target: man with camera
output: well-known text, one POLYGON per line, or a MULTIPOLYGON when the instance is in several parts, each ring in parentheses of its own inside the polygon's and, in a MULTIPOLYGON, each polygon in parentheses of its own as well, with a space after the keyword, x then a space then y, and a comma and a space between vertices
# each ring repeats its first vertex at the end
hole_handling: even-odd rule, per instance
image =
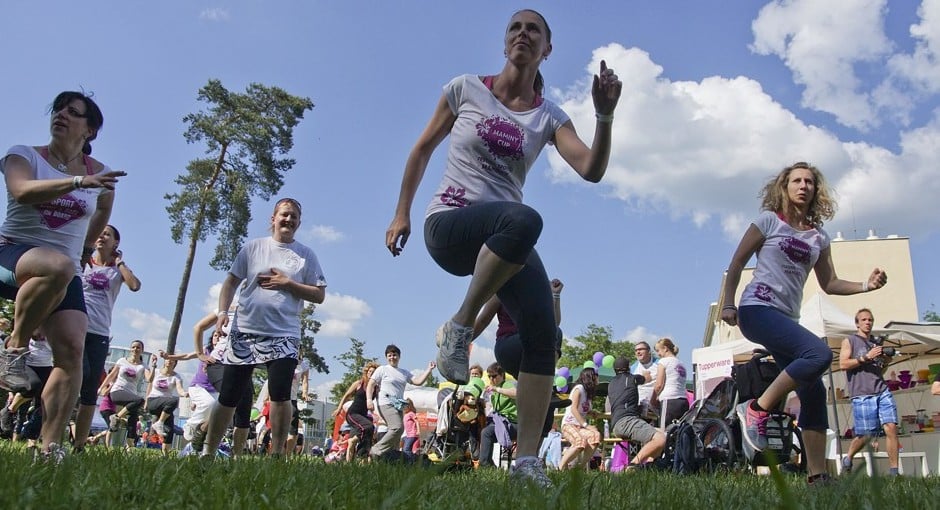
POLYGON ((889 475, 897 475, 899 445, 897 429, 898 416, 896 403, 883 378, 883 373, 888 364, 890 357, 895 353, 894 348, 883 346, 884 338, 871 336, 874 320, 872 312, 866 308, 858 310, 855 316, 856 333, 843 341, 840 352, 839 366, 846 372, 848 393, 852 400, 854 427, 854 437, 848 449, 847 455, 842 459, 843 469, 851 472, 853 456, 864 447, 868 437, 876 435, 883 430, 887 441, 887 452, 889 463, 889 475))

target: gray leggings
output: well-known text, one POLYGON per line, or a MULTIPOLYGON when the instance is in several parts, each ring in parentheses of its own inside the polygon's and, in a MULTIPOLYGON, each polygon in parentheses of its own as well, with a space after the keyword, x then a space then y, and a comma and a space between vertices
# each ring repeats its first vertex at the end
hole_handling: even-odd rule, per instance
POLYGON ((478 255, 484 244, 500 258, 515 264, 523 264, 523 268, 497 291, 497 295, 517 326, 522 345, 522 355, 519 367, 520 372, 542 375, 553 375, 555 362, 554 342, 556 330, 551 292, 546 271, 534 247, 542 228, 542 219, 535 210, 521 203, 509 202, 486 202, 433 214, 425 220, 425 240, 428 251, 437 264, 450 273, 459 276, 466 276, 473 273, 478 255))
POLYGON ((399 449, 399 445, 403 431, 403 421, 402 412, 398 411, 392 406, 381 405, 377 408, 380 415, 385 422, 388 428, 386 433, 382 437, 372 448, 370 452, 372 456, 380 456, 388 451, 399 449))

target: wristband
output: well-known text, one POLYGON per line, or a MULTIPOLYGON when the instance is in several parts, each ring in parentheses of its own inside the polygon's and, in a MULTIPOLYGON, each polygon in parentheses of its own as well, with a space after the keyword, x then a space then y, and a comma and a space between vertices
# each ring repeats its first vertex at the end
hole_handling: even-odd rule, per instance
POLYGON ((117 264, 116 263, 116 267, 126 266, 126 263, 123 261, 122 261, 117 264))
POLYGON ((861 290, 863 293, 869 291, 869 283, 866 279, 866 281, 861 282, 861 290))
POLYGON ((220 311, 216 313, 217 318, 223 317, 221 316, 227 315, 227 312, 225 311, 220 311))
POLYGON ((722 308, 722 310, 732 310, 736 311, 737 309, 738 308, 734 305, 724 305, 722 308))
POLYGON ((598 113, 596 112, 595 116, 597 121, 603 123, 612 123, 614 117, 612 113, 608 114, 604 114, 598 113))
POLYGON ((553 293, 552 295, 554 299, 560 299, 560 293, 553 293))
POLYGON ((82 186, 84 176, 74 176, 72 179, 72 184, 74 189, 80 189, 82 186))

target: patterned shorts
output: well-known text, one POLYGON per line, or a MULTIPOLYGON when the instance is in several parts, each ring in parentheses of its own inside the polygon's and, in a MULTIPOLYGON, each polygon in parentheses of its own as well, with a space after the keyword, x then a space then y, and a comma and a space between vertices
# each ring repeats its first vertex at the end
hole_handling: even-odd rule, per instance
POLYGON ((898 422, 897 406, 893 397, 888 389, 879 394, 854 397, 852 401, 854 425, 854 432, 856 436, 868 436, 880 434, 885 424, 898 422))
POLYGON ((273 337, 241 332, 233 328, 229 334, 229 342, 223 354, 222 363, 228 365, 256 365, 265 364, 271 361, 286 358, 298 359, 300 340, 296 337, 273 337))
POLYGON ((572 447, 581 448, 594 448, 601 442, 600 434, 597 428, 592 425, 582 428, 573 424, 562 424, 562 432, 563 438, 570 443, 572 447))

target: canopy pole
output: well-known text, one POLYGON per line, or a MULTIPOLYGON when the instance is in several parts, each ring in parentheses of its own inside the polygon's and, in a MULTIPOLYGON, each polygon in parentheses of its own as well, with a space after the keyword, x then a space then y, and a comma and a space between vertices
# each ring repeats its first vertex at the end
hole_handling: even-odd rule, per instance
POLYGON ((834 421, 835 427, 835 436, 837 457, 836 462, 841 462, 842 451, 841 442, 841 430, 837 408, 838 404, 836 398, 834 386, 834 381, 831 365, 828 371, 829 383, 829 393, 834 421))

